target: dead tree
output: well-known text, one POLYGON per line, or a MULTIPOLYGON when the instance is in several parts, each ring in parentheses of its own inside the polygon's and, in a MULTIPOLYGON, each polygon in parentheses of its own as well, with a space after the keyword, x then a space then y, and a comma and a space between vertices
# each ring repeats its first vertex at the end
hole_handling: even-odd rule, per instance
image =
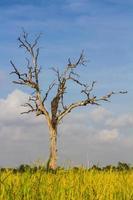
MULTIPOLYGON (((79 80, 79 75, 76 71, 78 66, 84 66, 86 63, 83 50, 80 56, 76 62, 72 62, 70 58, 68 59, 68 63, 62 72, 56 68, 52 68, 56 75, 56 80, 51 83, 48 88, 46 92, 42 95, 42 90, 39 83, 39 76, 41 69, 38 63, 39 49, 38 45, 38 41, 40 37, 40 35, 32 42, 29 41, 28 35, 24 30, 23 33, 18 39, 19 43, 19 47, 23 48, 28 53, 30 57, 27 61, 26 72, 22 73, 19 71, 15 64, 11 60, 10 62, 14 70, 10 73, 16 75, 18 79, 15 81, 13 83, 29 87, 33 89, 33 96, 30 95, 28 102, 23 106, 28 109, 21 114, 35 112, 36 116, 43 115, 47 123, 49 129, 50 145, 50 152, 48 164, 48 169, 56 169, 57 165, 57 129, 59 124, 64 117, 74 109, 78 107, 90 105, 100 105, 99 103, 102 101, 109 101, 110 97, 117 92, 110 92, 103 96, 99 97, 91 94, 93 90, 96 82, 94 80, 91 85, 83 83, 79 80), (68 82, 72 82, 81 87, 81 100, 74 102, 69 105, 65 105, 64 100, 64 96, 67 91, 68 82), (55 89, 55 95, 51 101, 51 110, 48 110, 46 106, 46 101, 50 93, 53 88, 55 89)), ((121 91, 116 93, 123 94, 127 92, 125 92, 121 91)))

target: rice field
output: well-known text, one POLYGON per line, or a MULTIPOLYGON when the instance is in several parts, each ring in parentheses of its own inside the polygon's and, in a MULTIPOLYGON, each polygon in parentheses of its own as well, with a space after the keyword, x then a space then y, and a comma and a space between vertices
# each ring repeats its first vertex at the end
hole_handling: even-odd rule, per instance
POLYGON ((62 169, 56 171, 56 173, 48 172, 44 171, 43 169, 39 169, 34 172, 27 170, 24 172, 20 172, 6 169, 6 170, 0 172, 0 200, 133 200, 133 170, 125 171, 113 171, 111 170, 107 171, 89 170, 82 168, 76 169, 68 169, 66 170, 62 169))

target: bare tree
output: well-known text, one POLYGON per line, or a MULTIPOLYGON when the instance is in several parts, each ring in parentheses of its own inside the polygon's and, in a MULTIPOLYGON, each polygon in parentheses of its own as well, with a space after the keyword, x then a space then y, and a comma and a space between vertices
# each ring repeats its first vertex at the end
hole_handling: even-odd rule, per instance
MULTIPOLYGON (((28 101, 24 106, 28 109, 21 114, 28 113, 32 112, 36 113, 36 116, 43 115, 47 123, 49 129, 50 145, 50 153, 48 163, 48 169, 56 169, 57 165, 57 129, 59 124, 64 117, 74 109, 78 107, 90 105, 100 105, 99 103, 102 101, 109 101, 110 97, 117 93, 111 92, 103 96, 99 97, 92 95, 93 90, 96 82, 94 80, 91 85, 83 83, 79 80, 79 74, 75 72, 78 66, 84 66, 86 63, 83 50, 80 55, 77 61, 73 63, 69 57, 68 64, 61 73, 59 69, 52 68, 56 75, 56 80, 51 83, 43 96, 39 81, 39 76, 41 69, 38 63, 39 50, 38 43, 40 36, 36 37, 34 41, 32 42, 29 41, 28 35, 24 30, 23 33, 18 39, 19 43, 19 47, 23 48, 31 57, 26 59, 27 61, 26 72, 22 73, 19 71, 15 64, 11 60, 10 62, 14 70, 10 73, 17 75, 17 80, 12 83, 26 86, 33 89, 32 97, 31 94, 28 101), (64 100, 64 95, 67 90, 68 82, 72 82, 81 87, 81 94, 82 100, 77 101, 72 103, 68 105, 65 105, 64 100), (51 110, 48 110, 46 106, 46 101, 53 87, 55 88, 55 94, 51 101, 51 110)), ((127 93, 127 91, 120 91, 119 93, 123 94, 127 93)))

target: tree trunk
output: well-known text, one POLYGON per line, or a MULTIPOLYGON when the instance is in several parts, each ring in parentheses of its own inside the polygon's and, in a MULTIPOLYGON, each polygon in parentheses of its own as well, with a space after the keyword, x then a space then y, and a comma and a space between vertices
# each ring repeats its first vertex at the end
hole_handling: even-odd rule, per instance
POLYGON ((49 125, 50 137, 50 152, 49 159, 47 165, 47 169, 50 169, 55 170, 57 167, 57 127, 53 127, 52 125, 49 125))

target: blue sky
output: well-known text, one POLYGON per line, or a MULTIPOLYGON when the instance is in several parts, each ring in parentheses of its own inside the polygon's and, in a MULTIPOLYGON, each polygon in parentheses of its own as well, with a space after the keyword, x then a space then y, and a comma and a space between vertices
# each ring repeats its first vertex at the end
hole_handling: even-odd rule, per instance
MULTIPOLYGON (((1 26, 0 35, 0 91, 1 89, 0 99, 6 102, 9 100, 8 95, 14 94, 14 92, 17 86, 10 82, 14 79, 9 74, 12 69, 9 62, 11 58, 14 61, 23 69, 23 65, 25 56, 24 52, 18 48, 18 44, 17 39, 21 32, 22 27, 31 34, 31 38, 35 35, 41 32, 43 33, 40 42, 41 49, 40 58, 40 63, 44 69, 42 77, 46 78, 48 83, 51 77, 49 67, 54 67, 58 66, 62 69, 65 65, 69 57, 73 58, 77 58, 82 50, 84 49, 86 57, 89 61, 87 67, 81 69, 81 76, 83 80, 91 82, 93 80, 97 80, 96 90, 96 94, 102 95, 109 91, 116 90, 128 90, 128 94, 124 96, 114 96, 111 103, 102 106, 118 117, 123 116, 122 120, 132 121, 133 109, 132 103, 133 99, 133 86, 132 88, 133 77, 133 1, 129 0, 63 0, 51 0, 47 1, 43 0, 38 1, 36 0, 29 1, 23 0, 0 0, 0 22, 1 26)), ((131 135, 131 127, 128 127, 124 129, 126 135, 131 135)), ((100 125, 94 123, 93 126, 96 126, 99 133, 104 125, 98 126, 100 125)), ((119 128, 115 127, 112 132, 116 135, 119 128)), ((100 162, 107 163, 107 161, 103 155, 103 158, 100 162)), ((17 88, 22 92, 28 92, 23 88, 17 88)), ((75 90, 72 90, 71 94, 71 98, 76 92, 75 90)), ((5 122, 1 122, 1 131, 4 126, 5 122)), ((129 151, 128 149, 123 160, 128 155, 129 151)), ((95 160, 98 156, 98 154, 91 158, 95 160)), ((21 156, 17 156, 13 159, 17 162, 17 158, 21 156)), ((129 162, 133 161, 129 155, 129 162)), ((69 157, 69 151, 65 154, 69 157)), ((104 134, 110 132, 106 131, 103 131, 104 134)), ((125 151, 121 147, 121 152, 125 151)), ((2 160, 1 163, 7 163, 2 160)), ((11 137, 7 137, 10 141, 11 137)), ((121 146, 123 143, 119 141, 121 146)), ((97 150, 99 151, 101 147, 97 150)))
MULTIPOLYGON (((133 57, 132 59, 133 46, 132 31, 133 33, 132 22, 132 10, 133 6, 131 1, 127 1, 126 5, 123 1, 95 1, 97 0, 89 1, 84 0, 82 1, 68 1, 39 1, 38 5, 36 1, 11 1, 1 1, 0 6, 1 15, 0 19, 1 23, 1 30, 0 34, 1 42, 0 52, 2 56, 0 63, 2 71, 10 71, 9 59, 15 59, 16 54, 18 64, 22 59, 22 51, 17 49, 17 38, 21 32, 21 28, 24 27, 27 31, 33 35, 39 32, 43 33, 41 40, 42 51, 40 58, 42 64, 48 66, 58 65, 63 67, 66 63, 68 57, 77 57, 84 48, 86 57, 91 61, 88 64, 88 71, 91 76, 90 78, 87 74, 87 79, 95 79, 100 82, 102 79, 103 88, 105 84, 113 85, 112 89, 117 88, 123 89, 131 87, 132 77, 132 67, 133 57)), ((6 95, 5 90, 2 90, 3 95, 6 95)), ((8 87, 7 85, 7 92, 9 92, 8 87)))

